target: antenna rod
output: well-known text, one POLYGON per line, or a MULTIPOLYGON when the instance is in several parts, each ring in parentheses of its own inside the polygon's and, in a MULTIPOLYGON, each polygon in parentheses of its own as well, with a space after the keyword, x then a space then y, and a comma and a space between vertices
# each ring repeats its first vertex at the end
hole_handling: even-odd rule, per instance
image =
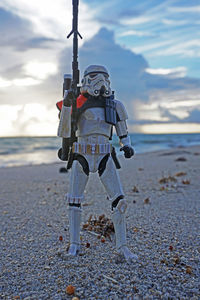
POLYGON ((69 38, 73 33, 73 52, 72 71, 72 84, 77 94, 77 86, 79 82, 79 78, 78 59, 78 35, 82 40, 82 37, 78 31, 78 10, 79 0, 72 0, 73 10, 72 31, 68 34, 67 38, 69 38))

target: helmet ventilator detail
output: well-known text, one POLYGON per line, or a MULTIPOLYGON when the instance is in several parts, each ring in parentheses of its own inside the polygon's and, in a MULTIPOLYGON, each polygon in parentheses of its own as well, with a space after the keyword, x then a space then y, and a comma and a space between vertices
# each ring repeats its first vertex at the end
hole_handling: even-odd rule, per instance
POLYGON ((87 93, 91 95, 96 97, 100 95, 105 96, 103 97, 108 97, 110 96, 112 92, 111 91, 108 71, 107 70, 104 66, 96 65, 89 65, 91 66, 87 67, 84 73, 84 76, 81 82, 82 83, 81 92, 82 93, 87 93))

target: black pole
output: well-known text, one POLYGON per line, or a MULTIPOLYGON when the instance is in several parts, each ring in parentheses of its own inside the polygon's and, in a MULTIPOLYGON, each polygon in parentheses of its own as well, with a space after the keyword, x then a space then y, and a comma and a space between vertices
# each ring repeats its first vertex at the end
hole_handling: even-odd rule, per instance
POLYGON ((71 31, 67 37, 68 39, 73 33, 73 52, 72 71, 72 90, 73 88, 76 95, 76 97, 78 92, 77 90, 77 86, 79 82, 79 78, 78 59, 78 35, 82 40, 82 37, 78 31, 78 10, 79 0, 72 0, 73 10, 72 31, 71 29, 71 31))
POLYGON ((65 90, 71 90, 72 92, 73 97, 72 104, 71 127, 71 137, 69 138, 63 138, 62 141, 62 148, 58 151, 58 155, 60 159, 64 161, 68 161, 67 170, 71 167, 73 160, 73 155, 71 150, 70 152, 70 149, 75 141, 77 140, 76 135, 77 125, 76 110, 77 112, 76 100, 78 96, 79 92, 78 83, 79 85, 79 80, 78 57, 78 35, 82 40, 82 37, 78 31, 78 10, 79 0, 72 0, 73 11, 72 28, 71 32, 68 34, 67 38, 69 38, 73 33, 73 49, 72 72, 72 83, 71 81, 71 77, 67 76, 70 74, 65 74, 64 78, 63 89, 63 96, 65 90))
MULTIPOLYGON (((72 104, 71 125, 71 135, 68 149, 71 148, 74 142, 77 141, 76 135, 77 125, 77 109, 76 100, 79 94, 80 89, 78 88, 79 80, 78 58, 78 35, 82 40, 82 37, 78 31, 78 10, 79 0, 72 0, 73 10, 72 29, 68 36, 66 37, 69 38, 73 33, 73 50, 72 71, 72 81, 71 88, 73 96, 72 104)), ((70 169, 72 165, 73 159, 73 154, 71 149, 68 160, 67 169, 70 169)))

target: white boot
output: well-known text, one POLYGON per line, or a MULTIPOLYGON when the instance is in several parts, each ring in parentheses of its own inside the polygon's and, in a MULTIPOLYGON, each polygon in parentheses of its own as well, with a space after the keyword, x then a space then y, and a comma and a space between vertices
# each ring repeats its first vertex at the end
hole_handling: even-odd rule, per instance
POLYGON ((129 249, 127 246, 126 235, 125 213, 127 205, 124 200, 121 200, 117 206, 114 210, 112 214, 112 219, 114 226, 116 241, 116 248, 119 254, 123 255, 124 257, 127 261, 133 260, 138 260, 138 256, 133 254, 129 249))
POLYGON ((80 249, 80 230, 81 218, 81 214, 82 210, 78 207, 73 206, 69 206, 68 212, 69 214, 69 224, 70 242, 70 246, 68 251, 68 255, 75 256, 76 256, 78 252, 80 249))

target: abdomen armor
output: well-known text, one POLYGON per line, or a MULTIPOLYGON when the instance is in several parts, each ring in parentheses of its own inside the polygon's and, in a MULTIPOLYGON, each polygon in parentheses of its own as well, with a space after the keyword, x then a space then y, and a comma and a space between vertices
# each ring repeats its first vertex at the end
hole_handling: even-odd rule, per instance
POLYGON ((109 139, 111 130, 111 125, 105 122, 105 115, 104 108, 94 107, 96 108, 90 108, 83 112, 80 117, 78 123, 77 137, 82 137, 87 135, 96 134, 107 136, 109 139))

